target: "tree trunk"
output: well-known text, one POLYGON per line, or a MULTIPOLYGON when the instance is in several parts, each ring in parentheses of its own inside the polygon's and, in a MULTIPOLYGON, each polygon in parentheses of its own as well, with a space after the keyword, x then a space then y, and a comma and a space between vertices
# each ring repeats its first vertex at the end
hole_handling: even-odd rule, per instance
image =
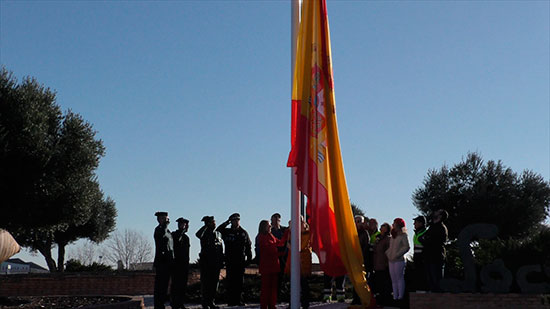
POLYGON ((64 270, 64 264, 65 248, 67 244, 68 243, 60 242, 56 245, 58 245, 58 260, 57 265, 58 269, 56 269, 60 272, 63 272, 64 270))
POLYGON ((38 248, 38 251, 44 256, 48 267, 50 271, 51 272, 55 272, 57 271, 56 264, 55 260, 52 258, 51 251, 51 246, 49 247, 46 246, 42 248, 38 248))

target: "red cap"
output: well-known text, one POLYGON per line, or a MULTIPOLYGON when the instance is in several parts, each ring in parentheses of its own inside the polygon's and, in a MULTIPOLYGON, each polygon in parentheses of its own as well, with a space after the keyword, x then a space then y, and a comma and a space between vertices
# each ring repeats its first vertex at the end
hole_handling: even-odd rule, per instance
POLYGON ((401 227, 405 227, 406 225, 404 219, 400 218, 395 218, 394 220, 394 224, 395 222, 397 226, 398 225, 401 227))

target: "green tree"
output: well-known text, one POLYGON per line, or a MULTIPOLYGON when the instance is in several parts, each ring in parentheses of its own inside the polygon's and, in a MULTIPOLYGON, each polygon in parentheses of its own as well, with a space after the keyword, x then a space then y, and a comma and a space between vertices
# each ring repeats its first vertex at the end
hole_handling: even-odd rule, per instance
POLYGON ((74 259, 69 259, 66 264, 66 270, 69 272, 109 272, 113 271, 112 267, 110 266, 94 262, 89 265, 84 265, 81 261, 74 259))
POLYGON ((499 237, 504 238, 525 236, 532 232, 534 227, 539 227, 548 215, 550 204, 550 185, 544 180, 542 176, 531 171, 527 170, 518 175, 500 161, 496 162, 491 160, 485 163, 479 153, 469 153, 464 160, 450 168, 445 165, 438 170, 430 170, 421 187, 415 190, 412 197, 414 204, 422 214, 427 215, 438 209, 448 210, 449 218, 445 223, 449 230, 449 239, 455 239, 462 228, 472 223, 494 223, 499 229, 499 237))
POLYGON ((56 269, 55 261, 51 258, 51 250, 56 242, 60 245, 61 261, 64 257, 64 245, 79 238, 105 239, 107 235, 97 237, 98 230, 108 234, 113 229, 116 212, 113 201, 104 197, 96 178, 95 172, 105 151, 101 140, 97 139, 91 125, 83 120, 81 116, 70 111, 64 114, 55 101, 55 93, 41 85, 34 78, 26 78, 19 85, 11 73, 2 67, 0 74, 0 191, 3 200, 4 215, 0 217, 0 225, 10 231, 21 245, 40 252, 44 256, 51 271, 56 269), (107 215, 112 216, 112 220, 108 220, 98 223, 97 217, 107 215))
POLYGON ((354 216, 359 215, 360 215, 364 216, 365 214, 363 210, 357 205, 355 203, 351 202, 350 205, 351 203, 352 212, 354 216))
POLYGON ((0 223, 9 230, 24 225, 28 225, 37 228, 48 226, 57 223, 62 214, 48 197, 51 193, 45 184, 47 180, 45 175, 51 160, 56 141, 54 137, 59 133, 62 114, 59 107, 53 103, 55 99, 55 93, 39 84, 33 79, 27 78, 19 86, 12 74, 2 69, 0 77, 0 190, 2 194, 4 215, 0 217, 0 223), (28 205, 34 208, 33 216, 29 216, 28 205))
POLYGON ((64 229, 56 230, 53 235, 58 251, 58 258, 57 267, 58 271, 63 271, 64 260, 65 256, 65 249, 67 245, 79 239, 85 238, 93 242, 98 243, 104 241, 115 228, 115 223, 116 213, 115 202, 109 197, 105 199, 102 192, 98 190, 95 192, 96 200, 89 203, 91 210, 89 217, 83 224, 77 224, 73 222, 64 229))

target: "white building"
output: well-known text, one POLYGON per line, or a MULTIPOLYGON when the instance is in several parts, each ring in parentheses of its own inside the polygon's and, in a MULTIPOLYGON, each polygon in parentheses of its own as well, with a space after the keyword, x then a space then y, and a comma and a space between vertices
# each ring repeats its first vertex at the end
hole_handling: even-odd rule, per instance
POLYGON ((31 262, 24 262, 23 260, 16 258, 10 259, 0 264, 0 275, 18 274, 39 273, 48 273, 49 271, 41 266, 31 262))

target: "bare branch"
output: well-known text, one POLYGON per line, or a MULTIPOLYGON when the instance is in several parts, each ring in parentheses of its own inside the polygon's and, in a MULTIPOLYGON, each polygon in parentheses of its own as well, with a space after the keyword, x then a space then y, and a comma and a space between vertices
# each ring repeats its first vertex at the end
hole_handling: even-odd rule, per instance
POLYGON ((150 262, 153 256, 153 249, 151 241, 141 232, 130 229, 126 229, 122 232, 118 230, 115 232, 108 238, 102 251, 104 255, 105 259, 116 265, 121 260, 125 269, 128 269, 131 264, 137 263, 150 262))

